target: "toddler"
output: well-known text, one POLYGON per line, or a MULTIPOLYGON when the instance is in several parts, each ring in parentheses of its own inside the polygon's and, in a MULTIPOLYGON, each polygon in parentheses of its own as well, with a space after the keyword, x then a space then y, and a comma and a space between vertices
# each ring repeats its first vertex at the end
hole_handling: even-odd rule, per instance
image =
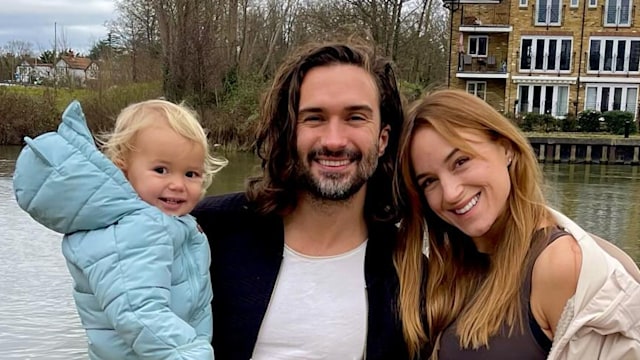
POLYGON ((58 130, 29 140, 17 160, 14 178, 14 189, 18 204, 38 222, 53 230, 64 234, 62 250, 74 282, 73 296, 83 326, 88 338, 90 359, 213 359, 211 302, 212 296, 209 274, 210 253, 207 240, 189 213, 204 194, 214 173, 227 164, 226 160, 210 157, 205 133, 193 112, 186 107, 162 100, 150 100, 128 106, 118 115, 114 131, 100 140, 104 154, 97 149, 78 101, 72 102, 64 112, 58 130))

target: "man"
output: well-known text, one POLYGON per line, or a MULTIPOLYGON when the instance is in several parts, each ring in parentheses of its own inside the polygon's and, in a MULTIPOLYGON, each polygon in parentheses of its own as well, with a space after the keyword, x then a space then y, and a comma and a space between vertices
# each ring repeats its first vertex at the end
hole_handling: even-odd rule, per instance
POLYGON ((394 224, 397 215, 392 200, 393 165, 403 114, 401 100, 391 62, 375 55, 372 48, 353 44, 324 44, 307 47, 290 57, 280 68, 263 102, 256 144, 257 155, 262 159, 263 175, 249 180, 246 192, 203 199, 193 213, 209 238, 212 256, 211 272, 213 291, 213 343, 216 359, 402 359, 408 357, 397 310, 398 281, 392 259, 396 230, 394 224))

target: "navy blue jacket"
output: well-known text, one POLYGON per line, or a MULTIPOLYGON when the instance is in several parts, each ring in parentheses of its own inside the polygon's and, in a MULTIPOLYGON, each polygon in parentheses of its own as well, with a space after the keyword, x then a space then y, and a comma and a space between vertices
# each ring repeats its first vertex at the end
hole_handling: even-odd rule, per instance
MULTIPOLYGON (((284 240, 282 217, 259 215, 253 211, 243 193, 204 198, 192 213, 208 237, 211 248, 211 276, 213 292, 213 346, 216 360, 250 359, 274 288, 283 256, 284 240)), ((392 359, 399 360, 408 358, 397 308, 398 280, 393 264, 392 255, 396 237, 396 227, 392 224, 374 223, 368 229, 369 238, 365 258, 365 279, 367 286, 368 308, 368 322, 366 360, 392 359)), ((320 329, 324 324, 316 324, 320 329)))

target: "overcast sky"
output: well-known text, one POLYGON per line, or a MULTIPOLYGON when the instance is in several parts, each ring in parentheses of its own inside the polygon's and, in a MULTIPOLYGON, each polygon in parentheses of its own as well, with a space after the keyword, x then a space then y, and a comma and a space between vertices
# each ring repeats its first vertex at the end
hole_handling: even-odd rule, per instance
POLYGON ((104 25, 106 21, 112 20, 116 17, 113 0, 0 0, 0 49, 13 40, 30 42, 33 52, 38 53, 47 50, 53 49, 54 39, 54 24, 57 24, 57 32, 58 44, 65 44, 73 50, 83 53, 87 53, 94 43, 106 37, 107 31, 104 25))

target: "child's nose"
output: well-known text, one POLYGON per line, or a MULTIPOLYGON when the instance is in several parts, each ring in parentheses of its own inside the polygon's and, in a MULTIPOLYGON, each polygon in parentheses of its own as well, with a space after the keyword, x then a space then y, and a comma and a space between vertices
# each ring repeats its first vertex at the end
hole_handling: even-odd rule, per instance
POLYGON ((169 185, 169 189, 177 191, 184 190, 185 186, 184 178, 183 180, 182 177, 174 177, 170 180, 169 185))

